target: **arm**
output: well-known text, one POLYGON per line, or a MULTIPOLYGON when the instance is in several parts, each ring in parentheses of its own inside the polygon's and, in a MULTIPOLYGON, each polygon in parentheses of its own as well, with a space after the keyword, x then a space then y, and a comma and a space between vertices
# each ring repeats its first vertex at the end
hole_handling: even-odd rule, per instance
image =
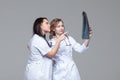
POLYGON ((46 55, 47 57, 52 58, 55 56, 59 48, 60 44, 61 41, 65 39, 65 34, 62 34, 57 40, 56 38, 56 43, 55 44, 51 50, 52 51, 49 51, 46 55))
POLYGON ((80 53, 81 53, 87 49, 90 41, 90 37, 92 36, 92 31, 90 26, 89 30, 90 28, 89 33, 89 39, 84 39, 84 41, 82 45, 81 45, 78 43, 73 39, 72 40, 74 50, 80 53))
POLYGON ((54 57, 57 52, 59 48, 61 40, 60 42, 60 40, 56 40, 56 42, 54 46, 51 50, 52 51, 49 51, 46 55, 47 57, 52 58, 54 57))
POLYGON ((83 44, 87 47, 88 47, 90 39, 86 39, 86 41, 85 39, 83 44))

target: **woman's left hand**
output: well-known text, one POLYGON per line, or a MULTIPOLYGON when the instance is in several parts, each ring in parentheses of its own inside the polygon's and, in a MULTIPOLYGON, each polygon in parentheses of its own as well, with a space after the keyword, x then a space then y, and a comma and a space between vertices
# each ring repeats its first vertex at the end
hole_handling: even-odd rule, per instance
POLYGON ((92 35, 92 29, 93 28, 89 27, 89 36, 91 39, 92 35))

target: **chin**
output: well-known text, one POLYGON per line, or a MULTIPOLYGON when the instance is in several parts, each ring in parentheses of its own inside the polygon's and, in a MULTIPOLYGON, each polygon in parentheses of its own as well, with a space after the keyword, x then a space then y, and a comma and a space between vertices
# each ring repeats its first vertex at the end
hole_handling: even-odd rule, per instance
POLYGON ((64 32, 61 32, 62 35, 64 32))
POLYGON ((46 31, 46 33, 49 33, 51 31, 46 31))
POLYGON ((60 35, 61 35, 65 32, 61 32, 60 35))

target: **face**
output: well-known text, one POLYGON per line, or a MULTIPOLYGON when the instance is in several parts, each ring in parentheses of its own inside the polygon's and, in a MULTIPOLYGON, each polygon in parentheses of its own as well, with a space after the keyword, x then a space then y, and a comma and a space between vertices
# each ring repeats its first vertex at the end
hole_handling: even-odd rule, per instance
POLYGON ((50 32, 50 25, 47 19, 44 19, 42 24, 41 25, 41 29, 43 34, 48 33, 46 32, 50 32))
POLYGON ((55 30, 56 35, 60 35, 64 33, 64 25, 62 21, 60 21, 56 27, 55 30))

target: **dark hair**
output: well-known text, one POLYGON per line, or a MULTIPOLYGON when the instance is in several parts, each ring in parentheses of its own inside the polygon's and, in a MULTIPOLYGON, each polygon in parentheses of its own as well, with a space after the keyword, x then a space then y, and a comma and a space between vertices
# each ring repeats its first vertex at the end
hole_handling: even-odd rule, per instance
POLYGON ((45 38, 45 35, 42 34, 41 25, 42 24, 44 19, 49 20, 45 17, 39 17, 41 18, 37 18, 34 23, 33 26, 33 34, 36 34, 40 36, 45 38))
POLYGON ((37 18, 34 23, 33 26, 33 34, 36 34, 44 38, 48 45, 49 46, 50 46, 47 40, 46 39, 46 35, 44 35, 42 34, 41 25, 42 24, 44 19, 49 20, 45 17, 39 17, 41 18, 37 18))

